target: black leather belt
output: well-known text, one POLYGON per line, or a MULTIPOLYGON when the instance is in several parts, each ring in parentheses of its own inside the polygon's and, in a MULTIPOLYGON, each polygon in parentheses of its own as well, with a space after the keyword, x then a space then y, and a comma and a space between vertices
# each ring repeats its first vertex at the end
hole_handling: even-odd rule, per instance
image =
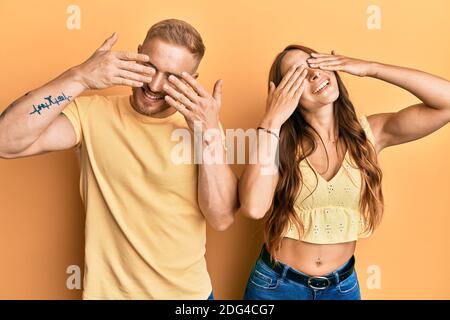
MULTIPOLYGON (((313 289, 322 290, 326 289, 331 285, 337 285, 338 282, 334 274, 330 274, 322 276, 307 276, 297 272, 292 269, 288 269, 286 273, 285 277, 291 280, 309 287, 313 289)), ((264 244, 260 256, 262 261, 280 276, 282 276, 283 271, 284 267, 280 264, 273 265, 270 260, 270 256, 264 244)), ((339 278, 339 282, 343 281, 349 277, 354 271, 355 259, 353 255, 344 268, 338 272, 339 278)))

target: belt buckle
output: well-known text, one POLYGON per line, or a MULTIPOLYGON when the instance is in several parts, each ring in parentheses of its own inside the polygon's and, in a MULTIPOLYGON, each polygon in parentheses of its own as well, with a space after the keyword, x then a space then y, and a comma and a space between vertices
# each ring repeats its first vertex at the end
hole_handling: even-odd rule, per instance
POLYGON ((331 283, 329 278, 321 276, 316 276, 318 277, 310 277, 307 282, 308 286, 314 289, 318 290, 322 290, 327 289, 330 285, 331 283), (312 284, 311 285, 311 281, 314 279, 326 280, 327 282, 326 286, 324 287, 317 287, 312 284))

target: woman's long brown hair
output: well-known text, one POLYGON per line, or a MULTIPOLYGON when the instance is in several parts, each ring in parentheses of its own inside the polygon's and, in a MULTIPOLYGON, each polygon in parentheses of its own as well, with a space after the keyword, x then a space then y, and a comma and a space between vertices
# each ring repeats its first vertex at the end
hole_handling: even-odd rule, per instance
MULTIPOLYGON (((293 222, 301 235, 304 231, 304 225, 296 213, 294 207, 302 186, 302 176, 299 165, 301 161, 313 153, 317 148, 315 136, 320 137, 316 131, 304 118, 298 108, 281 127, 279 147, 279 178, 271 206, 266 215, 264 230, 264 236, 267 249, 273 258, 280 247, 285 229, 289 221, 293 222)), ((334 72, 336 77, 339 91, 339 97, 334 103, 334 116, 336 123, 338 141, 340 140, 347 149, 351 157, 360 170, 361 174, 361 193, 359 207, 365 223, 365 231, 373 231, 380 223, 383 212, 383 196, 381 186, 382 172, 378 164, 376 152, 373 145, 368 139, 362 127, 357 118, 354 107, 349 98, 348 92, 338 74, 334 72)), ((300 50, 308 54, 316 51, 300 45, 290 45, 277 55, 270 70, 269 79, 277 86, 282 81, 281 63, 286 53, 292 50, 300 50)))

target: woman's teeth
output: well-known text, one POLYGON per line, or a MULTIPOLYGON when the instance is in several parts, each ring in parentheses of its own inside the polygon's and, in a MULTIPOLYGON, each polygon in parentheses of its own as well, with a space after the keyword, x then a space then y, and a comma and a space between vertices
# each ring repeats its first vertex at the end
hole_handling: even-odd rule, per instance
POLYGON ((163 99, 163 96, 157 95, 155 95, 151 93, 147 90, 146 89, 142 89, 145 97, 151 100, 155 101, 163 99))
POLYGON ((314 94, 318 93, 319 92, 323 89, 329 84, 329 80, 325 80, 314 92, 314 94))

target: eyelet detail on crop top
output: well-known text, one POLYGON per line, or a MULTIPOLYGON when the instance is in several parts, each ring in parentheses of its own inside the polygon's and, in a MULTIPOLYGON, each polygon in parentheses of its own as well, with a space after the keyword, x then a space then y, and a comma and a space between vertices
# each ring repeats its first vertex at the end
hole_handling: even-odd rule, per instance
MULTIPOLYGON (((364 222, 359 207, 361 181, 361 177, 359 169, 351 160, 347 151, 341 167, 334 177, 328 182, 317 173, 317 180, 314 172, 309 166, 306 159, 300 163, 300 169, 302 173, 303 183, 299 196, 294 206, 304 226, 304 233, 300 238, 296 227, 290 220, 283 236, 316 244, 332 244, 352 241, 370 236, 371 232, 364 233, 364 222), (315 188, 317 183, 317 189, 311 194, 315 188)), ((374 145, 374 137, 366 116, 361 116, 359 121, 366 134, 370 142, 374 145)))

